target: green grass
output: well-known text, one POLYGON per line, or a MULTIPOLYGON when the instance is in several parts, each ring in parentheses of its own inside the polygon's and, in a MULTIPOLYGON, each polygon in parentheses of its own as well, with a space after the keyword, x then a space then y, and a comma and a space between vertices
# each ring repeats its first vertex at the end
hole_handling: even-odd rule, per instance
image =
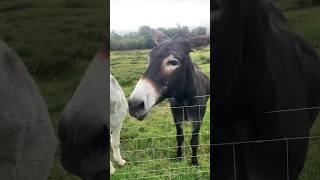
POLYGON ((52 80, 68 78, 75 71, 79 69, 81 65, 86 64, 91 60, 94 53, 102 44, 102 39, 106 39, 106 27, 107 19, 105 9, 106 6, 103 6, 103 0, 95 0, 96 6, 89 6, 86 8, 69 8, 64 5, 65 0, 57 0, 51 1, 51 5, 38 0, 30 1, 25 5, 17 9, 22 4, 26 4, 27 1, 15 0, 10 1, 0 1, 0 7, 3 9, 10 9, 0 13, 0 37, 3 41, 7 42, 9 46, 14 48, 23 60, 31 73, 41 80, 52 80))
MULTIPOLYGON (((199 162, 202 167, 192 167, 190 164, 191 149, 188 147, 191 135, 191 124, 185 123, 185 131, 184 152, 185 152, 183 160, 179 161, 175 159, 176 147, 176 140, 175 136, 176 132, 168 102, 163 102, 152 110, 148 115, 144 121, 138 121, 129 116, 126 117, 123 128, 121 132, 121 149, 123 157, 130 163, 123 167, 116 166, 116 173, 111 179, 143 178, 152 179, 209 179, 210 153, 210 147, 205 144, 210 144, 210 104, 208 103, 206 112, 201 129, 200 141, 199 154, 199 162)), ((115 76, 122 87, 127 97, 130 95, 137 81, 145 70, 148 50, 134 50, 130 51, 111 51, 111 73, 115 76)), ((191 54, 192 59, 199 64, 202 70, 209 76, 210 70, 210 48, 205 49, 191 54)))
POLYGON ((287 15, 290 22, 301 35, 316 48, 319 53, 320 51, 320 12, 320 7, 312 7, 314 8, 309 8, 293 11, 289 11, 285 14, 287 15))
MULTIPOLYGON (((87 1, 82 5, 73 4, 67 0, 0 0, 0 39, 5 42, 18 53, 21 58, 36 81, 47 104, 54 128, 56 130, 58 117, 65 105, 70 99, 75 89, 81 80, 84 73, 96 52, 106 40, 107 24, 108 19, 106 9, 106 0, 97 0, 87 1)), ((78 178, 65 171, 58 160, 54 164, 48 180, 80 180, 78 178)))
MULTIPOLYGON (((320 179, 320 138, 314 138, 316 139, 311 139, 310 138, 308 151, 304 168, 300 176, 299 180, 315 180, 320 179)), ((310 136, 320 136, 320 115, 318 115, 318 117, 315 124, 314 124, 310 134, 310 136)))
POLYGON ((320 1, 318 0, 277 0, 276 4, 277 3, 281 8, 281 9, 286 10, 294 10, 306 8, 313 7, 319 5, 320 5, 320 1))
MULTIPOLYGON (((320 7, 313 7, 311 8, 307 8, 291 11, 287 11, 285 14, 287 15, 290 22, 294 27, 299 34, 314 46, 319 55, 320 53, 320 12, 320 7)), ((310 140, 308 152, 305 165, 302 173, 299 180, 313 180, 320 179, 320 138, 316 139, 310 140)), ((318 117, 311 131, 311 136, 315 136, 320 135, 320 117, 318 117)))

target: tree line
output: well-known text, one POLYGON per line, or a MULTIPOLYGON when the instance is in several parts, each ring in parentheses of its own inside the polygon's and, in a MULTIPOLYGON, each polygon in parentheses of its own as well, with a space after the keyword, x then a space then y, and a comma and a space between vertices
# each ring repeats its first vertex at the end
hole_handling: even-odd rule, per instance
MULTIPOLYGON (((124 35, 120 35, 113 31, 110 35, 110 46, 111 50, 121 50, 142 49, 149 49, 155 46, 155 44, 152 38, 151 30, 153 30, 148 26, 141 26, 138 31, 139 32, 132 32, 128 34, 124 35)), ((173 28, 158 28, 156 29, 171 37, 189 37, 203 35, 209 34, 207 32, 207 28, 205 27, 199 26, 189 31, 189 27, 177 25, 177 27, 173 28)))
POLYGON ((295 10, 304 8, 308 8, 318 6, 320 5, 320 0, 273 0, 284 10, 295 10))

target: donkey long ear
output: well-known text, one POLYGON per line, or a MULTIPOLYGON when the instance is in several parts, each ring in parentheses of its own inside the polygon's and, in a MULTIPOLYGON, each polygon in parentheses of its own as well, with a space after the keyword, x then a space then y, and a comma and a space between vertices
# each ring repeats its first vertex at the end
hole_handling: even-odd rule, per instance
POLYGON ((191 50, 194 51, 207 47, 210 43, 210 36, 195 36, 197 37, 193 37, 189 38, 189 41, 191 45, 191 50))
POLYGON ((170 39, 170 38, 161 32, 157 30, 152 29, 152 35, 154 42, 158 45, 162 42, 163 42, 170 39))

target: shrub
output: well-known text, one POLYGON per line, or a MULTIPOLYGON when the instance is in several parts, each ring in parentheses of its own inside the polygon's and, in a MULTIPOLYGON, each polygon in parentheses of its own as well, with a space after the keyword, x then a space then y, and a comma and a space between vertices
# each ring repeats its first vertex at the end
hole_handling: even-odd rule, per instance
POLYGON ((87 4, 86 0, 66 0, 65 3, 66 7, 72 8, 76 8, 83 7, 87 6, 87 4))
POLYGON ((292 3, 292 9, 299 9, 308 7, 312 6, 312 0, 293 0, 292 3))
POLYGON ((319 5, 320 5, 320 0, 312 0, 312 4, 316 6, 319 5))
POLYGON ((314 6, 318 3, 319 5, 320 0, 278 0, 276 1, 277 3, 282 9, 287 10, 292 10, 306 8, 314 6))
POLYGON ((3 1, 2 3, 1 1, 0 8, 0 12, 4 12, 15 11, 29 8, 33 7, 33 4, 28 2, 20 1, 22 2, 18 1, 3 1))

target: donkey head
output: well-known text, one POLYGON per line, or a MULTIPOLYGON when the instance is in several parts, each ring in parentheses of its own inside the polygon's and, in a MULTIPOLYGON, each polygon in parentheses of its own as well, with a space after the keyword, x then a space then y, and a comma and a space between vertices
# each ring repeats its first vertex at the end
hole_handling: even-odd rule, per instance
POLYGON ((140 120, 144 119, 149 110, 155 105, 167 98, 178 96, 186 90, 188 81, 188 70, 193 67, 189 54, 191 51, 209 44, 210 40, 209 36, 201 36, 189 38, 178 38, 172 39, 160 32, 155 30, 152 31, 154 42, 155 40, 156 45, 149 53, 147 68, 145 72, 138 82, 128 101, 130 115, 140 120))

